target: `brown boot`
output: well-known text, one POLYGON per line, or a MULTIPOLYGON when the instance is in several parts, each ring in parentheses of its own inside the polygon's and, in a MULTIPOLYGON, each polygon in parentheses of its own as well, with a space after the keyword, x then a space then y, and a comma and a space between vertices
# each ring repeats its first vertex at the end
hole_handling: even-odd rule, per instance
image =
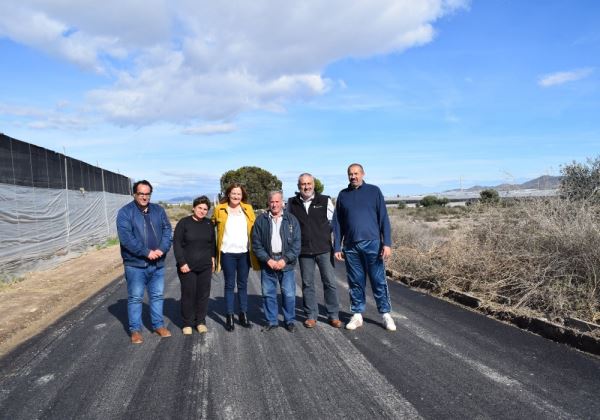
POLYGON ((134 344, 139 344, 143 343, 143 339, 142 334, 138 331, 133 331, 131 334, 131 343, 134 344))
POLYGON ((160 336, 162 338, 171 337, 171 334, 169 330, 163 326, 156 329, 154 332, 160 336))

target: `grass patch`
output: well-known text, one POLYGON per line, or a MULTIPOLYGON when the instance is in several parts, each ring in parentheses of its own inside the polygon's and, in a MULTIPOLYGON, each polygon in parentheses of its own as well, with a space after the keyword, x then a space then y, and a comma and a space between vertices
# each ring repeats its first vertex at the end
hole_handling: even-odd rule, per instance
POLYGON ((119 240, 118 237, 110 237, 104 242, 100 244, 96 245, 96 249, 98 250, 107 248, 113 246, 117 245, 119 244, 119 240))
POLYGON ((0 291, 1 291, 11 286, 24 280, 24 277, 18 276, 13 276, 4 274, 0 274, 0 291))

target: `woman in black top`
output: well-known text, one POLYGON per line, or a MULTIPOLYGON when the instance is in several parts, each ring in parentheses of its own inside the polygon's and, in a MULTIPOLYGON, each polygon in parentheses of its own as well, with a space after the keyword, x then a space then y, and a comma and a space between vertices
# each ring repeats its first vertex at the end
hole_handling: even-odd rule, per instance
POLYGON ((191 335, 194 326, 199 333, 207 333, 205 320, 207 312, 210 292, 212 274, 215 268, 215 237, 214 226, 206 217, 210 207, 210 200, 204 195, 193 200, 193 214, 180 220, 177 224, 174 232, 173 245, 178 270, 178 274, 181 284, 181 311, 184 325, 182 330, 184 335, 191 335))

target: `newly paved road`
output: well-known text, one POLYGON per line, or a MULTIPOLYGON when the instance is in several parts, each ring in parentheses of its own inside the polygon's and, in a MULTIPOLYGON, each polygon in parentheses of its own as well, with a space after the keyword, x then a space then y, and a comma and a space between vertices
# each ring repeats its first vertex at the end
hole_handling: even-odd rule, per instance
MULTIPOLYGON (((264 334, 256 324, 250 331, 239 327, 231 334, 223 329, 223 284, 221 276, 214 277, 208 320, 209 334, 186 337, 180 334, 179 285, 170 256, 164 313, 174 337, 162 339, 145 331, 143 345, 131 345, 126 330, 126 289, 122 278, 50 328, 0 361, 0 419, 136 419, 235 419, 302 418, 306 419, 443 418, 600 418, 600 359, 577 351, 393 283, 389 284, 398 332, 385 332, 370 297, 365 326, 353 332, 333 329, 321 321, 313 331, 300 326, 293 335, 283 328, 264 334)), ((251 273, 250 290, 251 320, 262 323, 258 273, 251 273)), ((343 320, 348 320, 348 301, 343 267, 337 267, 343 320)), ((298 288, 297 311, 301 322, 301 294, 298 288)))

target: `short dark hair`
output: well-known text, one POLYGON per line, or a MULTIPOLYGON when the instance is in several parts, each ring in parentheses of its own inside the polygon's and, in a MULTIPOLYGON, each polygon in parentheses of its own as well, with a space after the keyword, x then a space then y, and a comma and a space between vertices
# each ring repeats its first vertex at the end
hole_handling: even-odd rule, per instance
POLYGON ((211 206, 211 202, 207 196, 203 195, 203 196, 198 197, 193 200, 193 208, 201 204, 206 204, 209 210, 211 206))
POLYGON ((223 198, 221 198, 220 203, 227 203, 229 200, 229 195, 233 188, 240 188, 242 193, 242 197, 241 202, 246 203, 248 202, 248 196, 247 192, 245 188, 241 183, 235 182, 229 185, 225 191, 223 198))
POLYGON ((153 191, 153 188, 149 181, 145 180, 141 180, 136 182, 133 184, 133 192, 136 193, 137 193, 137 189, 139 185, 145 185, 149 187, 150 189, 150 193, 154 192, 153 191))

